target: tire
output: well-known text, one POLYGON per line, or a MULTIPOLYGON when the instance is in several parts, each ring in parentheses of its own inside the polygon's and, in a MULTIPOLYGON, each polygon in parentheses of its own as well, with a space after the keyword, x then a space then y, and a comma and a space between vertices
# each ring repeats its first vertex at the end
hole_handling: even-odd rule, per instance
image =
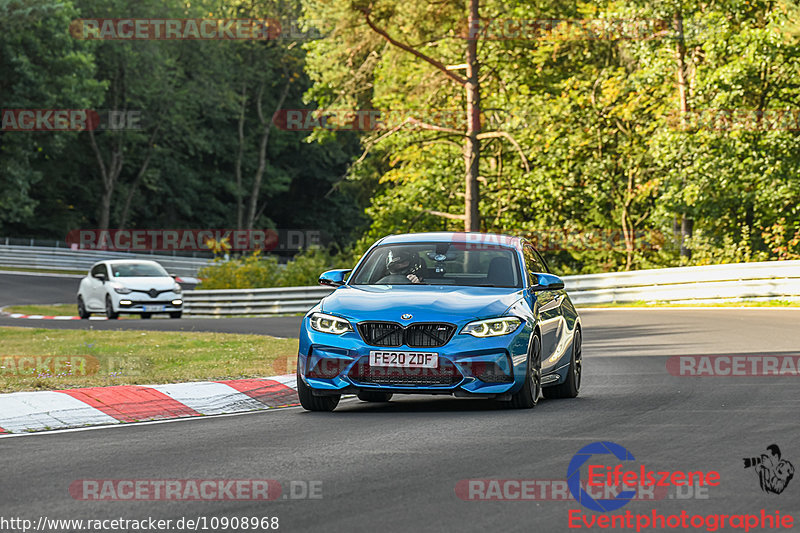
POLYGON ((150 313, 141 313, 140 316, 141 319, 150 319, 152 316, 152 314, 150 313))
POLYGON ((84 302, 81 296, 78 296, 78 304, 77 302, 78 310, 78 316, 82 319, 88 319, 92 315, 87 310, 85 306, 84 302))
POLYGON ((536 333, 532 342, 526 366, 525 382, 522 388, 512 396, 509 407, 516 409, 529 409, 535 407, 542 389, 541 384, 541 341, 538 333, 536 333))
POLYGON ((297 390, 301 405, 305 409, 309 411, 333 411, 338 404, 340 399, 340 395, 320 396, 313 395, 311 389, 302 379, 298 373, 297 378, 297 390))
POLYGON ((393 395, 392 393, 381 392, 377 391, 360 391, 357 395, 358 399, 367 402, 389 402, 393 395))
POLYGON ((581 382, 582 368, 582 360, 581 333, 580 329, 576 329, 574 336, 572 354, 566 380, 562 384, 544 388, 543 393, 544 397, 548 399, 553 399, 574 398, 578 396, 581 382))
POLYGON ((169 315, 171 319, 180 319, 182 316, 182 311, 178 311, 176 312, 170 312, 169 315))
POLYGON ((106 317, 110 320, 114 320, 119 318, 119 313, 113 311, 113 305, 111 299, 108 294, 106 297, 106 304, 105 309, 106 317))

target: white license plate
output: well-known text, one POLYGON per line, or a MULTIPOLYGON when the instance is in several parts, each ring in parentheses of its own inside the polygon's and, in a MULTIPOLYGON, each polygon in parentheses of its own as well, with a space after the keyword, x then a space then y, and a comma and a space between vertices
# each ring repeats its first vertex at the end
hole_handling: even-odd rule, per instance
POLYGON ((158 312, 163 311, 165 310, 165 306, 157 305, 144 305, 142 310, 149 312, 158 312))
POLYGON ((438 353, 403 351, 387 350, 385 351, 370 351, 370 366, 408 368, 438 368, 438 353))

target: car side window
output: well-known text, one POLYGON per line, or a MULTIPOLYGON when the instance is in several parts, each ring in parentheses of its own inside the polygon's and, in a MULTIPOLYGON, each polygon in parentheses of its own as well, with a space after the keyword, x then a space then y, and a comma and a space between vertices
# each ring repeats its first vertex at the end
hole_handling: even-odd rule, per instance
POLYGON ((98 274, 102 273, 105 274, 106 272, 105 265, 101 264, 92 268, 91 272, 91 276, 93 277, 98 274))
POLYGON ((546 272, 546 269, 540 259, 531 246, 523 246, 523 253, 527 272, 528 270, 529 282, 532 286, 538 284, 538 279, 536 278, 535 273, 540 272, 546 272))
POLYGON ((533 251, 535 255, 538 259, 543 268, 542 272, 548 273, 552 273, 549 268, 544 258, 537 250, 533 249, 533 251))

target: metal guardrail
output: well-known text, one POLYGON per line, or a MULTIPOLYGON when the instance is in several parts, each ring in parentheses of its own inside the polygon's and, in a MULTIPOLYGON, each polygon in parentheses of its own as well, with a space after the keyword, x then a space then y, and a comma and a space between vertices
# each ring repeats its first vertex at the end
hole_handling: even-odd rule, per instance
MULTIPOLYGON (((800 300, 800 261, 783 261, 659 269, 563 277, 572 300, 576 305, 622 303, 642 301, 664 301, 676 303, 705 303, 746 300, 800 300)), ((198 290, 184 294, 186 314, 211 316, 288 314, 305 312, 334 289, 327 287, 309 287, 225 290, 198 290)))
POLYGON ((196 290, 184 293, 184 313, 195 316, 268 315, 302 313, 306 312, 323 298, 332 292, 333 288, 310 286, 308 287, 294 287, 259 289, 211 290, 196 290))
POLYGON ((110 259, 140 259, 157 261, 169 272, 179 276, 196 277, 197 271, 211 262, 211 259, 152 254, 142 254, 123 252, 112 252, 92 250, 72 250, 68 248, 59 248, 35 246, 7 245, 0 243, 0 266, 6 267, 29 268, 70 271, 87 271, 95 262, 110 259))
POLYGON ((574 304, 593 304, 626 303, 641 301, 664 301, 674 303, 708 303, 749 300, 800 300, 800 261, 774 261, 660 269, 614 273, 597 274, 565 277, 565 285, 574 304))

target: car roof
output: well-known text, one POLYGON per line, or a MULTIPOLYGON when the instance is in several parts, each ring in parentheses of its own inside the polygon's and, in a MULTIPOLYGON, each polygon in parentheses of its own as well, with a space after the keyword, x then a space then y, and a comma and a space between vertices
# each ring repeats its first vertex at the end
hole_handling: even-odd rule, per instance
POLYGON ((475 232, 422 232, 420 233, 410 233, 386 236, 376 243, 381 245, 390 244, 415 243, 430 243, 451 241, 456 242, 491 244, 516 248, 521 247, 521 237, 502 234, 475 232))
POLYGON ((105 263, 110 265, 126 263, 125 264, 135 263, 144 264, 157 264, 161 266, 159 263, 153 260, 131 259, 115 259, 113 260, 102 260, 95 264, 105 263))

